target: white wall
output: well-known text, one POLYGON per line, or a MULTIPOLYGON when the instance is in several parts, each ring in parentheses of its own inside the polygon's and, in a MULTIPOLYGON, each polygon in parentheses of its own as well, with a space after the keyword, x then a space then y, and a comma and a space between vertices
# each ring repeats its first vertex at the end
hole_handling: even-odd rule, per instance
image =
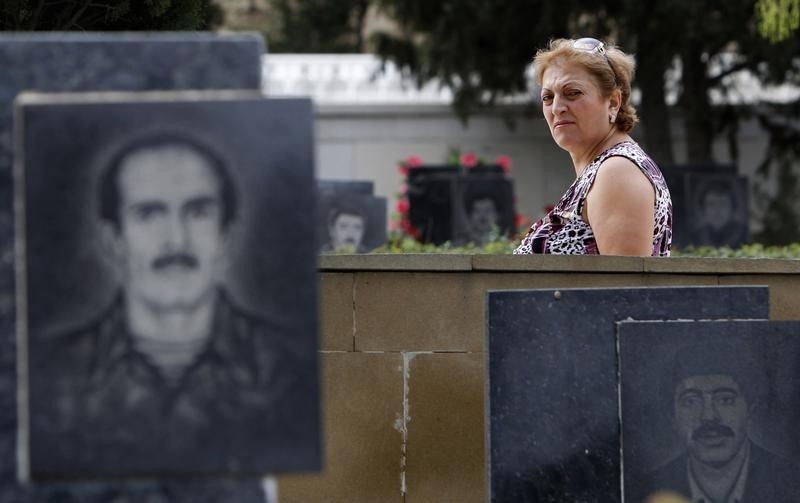
MULTIPOLYGON (((397 169, 397 163, 411 155, 419 155, 426 163, 443 164, 451 147, 473 152, 490 160, 503 153, 511 157, 518 212, 531 217, 541 216, 544 205, 555 203, 575 177, 569 155, 554 144, 541 115, 518 119, 514 129, 509 129, 498 113, 479 115, 471 118, 466 126, 462 124, 447 105, 319 105, 316 111, 316 147, 317 177, 325 179, 347 179, 370 180, 375 183, 376 194, 389 198, 389 215, 393 209, 402 178, 397 169)), ((740 155, 738 169, 741 174, 752 175, 762 158, 767 140, 756 123, 751 121, 743 125, 738 136, 740 155)), ((685 160, 685 139, 676 126, 673 133, 678 163, 685 160)), ((730 162, 726 143, 719 141, 715 145, 715 153, 719 162, 730 162)))

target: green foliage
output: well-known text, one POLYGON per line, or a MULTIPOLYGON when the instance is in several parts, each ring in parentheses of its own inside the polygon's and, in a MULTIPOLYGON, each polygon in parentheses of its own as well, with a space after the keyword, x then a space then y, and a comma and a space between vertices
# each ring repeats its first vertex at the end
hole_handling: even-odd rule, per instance
POLYGON ((272 29, 267 28, 267 37, 271 52, 316 53, 344 53, 361 52, 364 48, 362 33, 370 0, 270 0, 266 3, 277 19, 272 29))
MULTIPOLYGON (((462 246, 454 246, 449 242, 439 246, 421 243, 406 235, 396 232, 391 234, 389 241, 383 246, 371 251, 374 254, 417 254, 421 253, 440 254, 466 254, 470 255, 481 254, 511 254, 518 244, 520 240, 497 240, 490 242, 483 246, 477 246, 473 244, 462 246)), ((767 246, 757 243, 747 244, 737 248, 724 247, 716 248, 706 246, 677 249, 672 249, 672 257, 717 258, 784 259, 800 259, 800 243, 796 242, 785 246, 767 246)), ((343 250, 331 254, 354 254, 355 250, 343 250)))
POLYGON ((4 0, 0 6, 0 30, 7 31, 178 31, 214 29, 222 23, 222 10, 211 0, 93 0, 50 2, 39 0, 4 0))
POLYGON ((800 27, 800 0, 758 0, 756 4, 756 11, 759 23, 758 22, 759 33, 773 43, 778 43, 790 38, 793 33, 800 27))
POLYGON ((728 247, 715 248, 711 247, 688 247, 682 250, 673 250, 672 256, 679 257, 731 258, 749 258, 756 259, 761 258, 784 259, 800 259, 800 243, 795 242, 791 244, 783 246, 767 246, 758 243, 748 244, 736 249, 728 247))
MULTIPOLYGON (((454 246, 448 242, 439 246, 422 243, 400 232, 392 232, 386 244, 369 252, 375 254, 417 254, 421 253, 438 254, 500 254, 504 255, 511 254, 519 243, 519 239, 496 239, 483 246, 479 246, 472 244, 461 246, 454 246)), ((747 244, 737 248, 723 247, 717 248, 705 246, 696 247, 692 246, 681 249, 673 248, 672 257, 718 258, 783 259, 800 259, 800 241, 784 246, 768 246, 758 243, 747 244)), ((356 254, 355 250, 343 249, 329 254, 356 254)))
POLYGON ((447 254, 510 254, 518 244, 518 240, 511 240, 496 236, 481 247, 472 243, 461 246, 455 246, 448 242, 438 246, 430 243, 422 243, 403 233, 399 232, 391 232, 387 244, 372 251, 372 253, 392 254, 403 253, 424 253, 447 254))
POLYGON ((769 143, 765 156, 757 172, 759 176, 754 185, 754 191, 756 198, 754 202, 764 215, 761 232, 753 237, 758 241, 766 245, 781 245, 787 243, 800 241, 800 184, 797 161, 800 157, 800 129, 797 121, 800 117, 800 103, 794 106, 774 106, 760 110, 757 116, 761 125, 769 134, 769 143), (774 184, 774 189, 769 186, 774 184))
POLYGON ((486 1, 482 0, 378 0, 378 4, 400 27, 400 32, 386 31, 375 34, 372 41, 378 54, 395 62, 406 74, 415 78, 420 85, 434 78, 453 91, 455 109, 463 119, 478 109, 494 103, 499 97, 527 92, 524 73, 536 47, 542 46, 552 36, 566 35, 568 18, 581 2, 576 0, 567 0, 556 2, 539 0, 524 2, 509 0, 486 1))

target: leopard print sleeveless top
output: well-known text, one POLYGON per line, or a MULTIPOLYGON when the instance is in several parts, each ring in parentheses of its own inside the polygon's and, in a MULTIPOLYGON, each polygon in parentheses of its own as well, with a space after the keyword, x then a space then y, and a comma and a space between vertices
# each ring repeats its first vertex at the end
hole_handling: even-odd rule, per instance
POLYGON ((670 194, 662 173, 655 162, 633 141, 625 141, 611 147, 600 154, 586 167, 581 175, 575 180, 552 210, 532 226, 519 246, 514 250, 513 254, 599 255, 597 244, 591 226, 582 219, 582 211, 588 193, 603 162, 610 157, 619 156, 629 159, 647 176, 655 190, 655 218, 651 256, 670 256, 672 236, 672 204, 670 194))

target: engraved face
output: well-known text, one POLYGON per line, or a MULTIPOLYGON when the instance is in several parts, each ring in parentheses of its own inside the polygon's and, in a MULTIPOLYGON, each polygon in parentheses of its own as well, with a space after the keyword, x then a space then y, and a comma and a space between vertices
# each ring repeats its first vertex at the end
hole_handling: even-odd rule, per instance
POLYGON ((473 241, 478 242, 483 242, 488 236, 492 230, 493 226, 497 225, 498 221, 498 212, 494 202, 491 198, 485 198, 473 200, 469 213, 469 223, 473 241))
POLYGON ((189 309, 199 304, 213 291, 218 261, 222 255, 224 238, 223 234, 221 192, 220 183, 208 161, 200 154, 184 146, 166 145, 132 153, 123 161, 118 179, 120 227, 115 237, 118 260, 124 272, 127 294, 156 310, 189 309))
POLYGON ((719 191, 710 191, 703 196, 702 204, 703 220, 706 225, 718 230, 733 220, 734 212, 734 205, 731 194, 723 193, 719 191))
POLYGON ((332 249, 339 249, 343 247, 349 247, 358 248, 361 244, 365 229, 365 219, 359 215, 345 213, 341 213, 335 219, 329 227, 329 231, 332 249))
POLYGON ((714 374, 693 376, 682 380, 677 387, 674 397, 674 418, 676 430, 686 446, 689 453, 696 461, 717 467, 726 465, 741 449, 747 436, 750 412, 745 396, 737 382, 729 375, 714 374))

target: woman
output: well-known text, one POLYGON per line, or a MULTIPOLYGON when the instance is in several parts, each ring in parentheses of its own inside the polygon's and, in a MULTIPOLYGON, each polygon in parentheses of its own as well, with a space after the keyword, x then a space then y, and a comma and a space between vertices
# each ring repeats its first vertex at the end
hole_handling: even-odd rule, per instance
POLYGON ((535 75, 540 88, 544 116, 556 143, 570 154, 577 178, 553 209, 544 217, 533 225, 514 253, 519 254, 587 254, 649 256, 669 256, 672 236, 672 206, 669 191, 659 168, 628 134, 637 120, 635 109, 630 104, 631 82, 635 65, 633 57, 596 39, 584 38, 577 40, 554 39, 547 49, 538 51, 534 59, 535 75))

